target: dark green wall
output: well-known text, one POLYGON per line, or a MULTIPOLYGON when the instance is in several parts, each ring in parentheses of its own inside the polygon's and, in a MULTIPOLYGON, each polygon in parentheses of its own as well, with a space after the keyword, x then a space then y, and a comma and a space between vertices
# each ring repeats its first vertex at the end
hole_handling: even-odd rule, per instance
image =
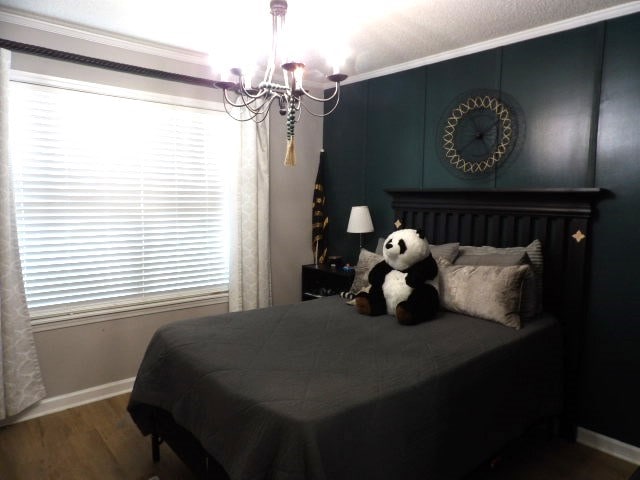
POLYGON ((331 121, 324 123, 324 141, 326 146, 326 139, 332 138, 324 167, 325 171, 326 211, 329 219, 328 234, 331 243, 329 254, 344 254, 349 251, 357 251, 359 240, 356 235, 345 235, 351 206, 362 205, 365 198, 364 182, 365 162, 365 149, 364 144, 366 136, 368 83, 343 86, 339 108, 329 117, 331 121))
MULTIPOLYGON (((439 137, 437 130, 441 117, 448 112, 448 108, 453 99, 462 93, 477 88, 485 88, 498 91, 500 84, 501 56, 501 50, 492 50, 467 57, 452 60, 433 65, 425 69, 428 81, 427 86, 427 100, 424 119, 424 139, 425 145, 424 168, 421 186, 425 188, 444 187, 459 187, 467 184, 468 180, 463 183, 459 177, 452 175, 438 157, 439 137)), ((470 184, 478 188, 489 188, 494 186, 495 179, 493 174, 489 176, 473 180, 470 184)))
POLYGON ((597 140, 595 179, 596 184, 611 190, 614 195, 599 204, 599 215, 594 228, 591 290, 592 294, 587 340, 586 375, 584 391, 586 400, 583 419, 585 427, 640 447, 640 283, 635 274, 640 269, 640 256, 633 250, 640 242, 640 14, 616 20, 607 25, 597 140))
POLYGON ((346 86, 339 109, 324 123, 324 146, 328 155, 326 183, 330 225, 330 254, 340 254, 353 261, 357 255, 358 237, 345 232, 351 205, 369 205, 377 232, 366 235, 365 247, 374 248, 376 239, 392 230, 394 220, 385 188, 401 187, 434 188, 446 187, 503 188, 536 187, 604 187, 612 194, 600 203, 592 237, 591 287, 584 366, 583 395, 580 424, 589 429, 640 447, 640 384, 637 380, 640 364, 640 284, 633 273, 640 270, 640 256, 632 252, 640 242, 640 226, 636 225, 640 196, 640 13, 617 19, 346 86), (526 120, 524 139, 516 156, 489 176, 471 179, 452 173, 438 157, 437 126, 453 99, 468 90, 483 88, 502 91, 516 99, 526 120))

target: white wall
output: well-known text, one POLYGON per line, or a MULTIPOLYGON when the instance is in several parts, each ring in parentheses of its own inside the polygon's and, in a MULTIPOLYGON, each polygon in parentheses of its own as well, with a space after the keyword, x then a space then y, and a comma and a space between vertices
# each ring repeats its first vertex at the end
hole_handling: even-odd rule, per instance
POLYGON ((297 165, 293 167, 284 166, 286 143, 286 131, 285 118, 273 111, 270 120, 270 177, 271 181, 270 198, 271 202, 270 227, 272 274, 272 288, 274 304, 284 304, 300 301, 301 293, 301 265, 313 263, 313 253, 311 245, 311 230, 313 190, 322 146, 323 119, 303 113, 301 121, 296 126, 296 149, 297 165))

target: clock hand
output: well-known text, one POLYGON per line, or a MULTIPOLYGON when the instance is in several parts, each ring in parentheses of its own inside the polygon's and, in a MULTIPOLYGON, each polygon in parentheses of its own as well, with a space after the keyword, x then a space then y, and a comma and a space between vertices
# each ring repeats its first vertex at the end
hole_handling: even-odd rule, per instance
POLYGON ((490 153, 486 144, 484 134, 493 128, 500 121, 499 119, 490 125, 490 126, 483 130, 479 130, 476 125, 475 119, 471 118, 472 122, 478 131, 474 135, 465 145, 457 149, 459 151, 463 151, 474 142, 478 140, 485 146, 486 153, 490 153))
POLYGON ((488 127, 480 132, 480 133, 484 134, 488 132, 490 130, 500 122, 500 119, 498 119, 488 127))
POLYGON ((469 142, 468 142, 463 146, 457 149, 460 152, 464 151, 470 144, 480 139, 475 135, 474 135, 469 142))

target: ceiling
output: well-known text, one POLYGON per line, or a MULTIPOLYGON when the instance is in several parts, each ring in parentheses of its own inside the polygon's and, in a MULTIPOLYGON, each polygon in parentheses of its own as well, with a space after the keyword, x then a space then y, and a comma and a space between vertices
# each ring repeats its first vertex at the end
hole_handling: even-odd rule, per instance
MULTIPOLYGON (((338 59, 341 71, 350 75, 350 81, 361 80, 458 56, 639 11, 640 1, 611 0, 324 0, 318 3, 307 0, 289 0, 287 20, 291 49, 305 64, 311 80, 320 81, 331 71, 330 58, 338 59)), ((9 12, 125 39, 209 54, 213 78, 242 58, 249 58, 259 52, 263 60, 270 43, 269 0, 182 0, 178 2, 150 0, 0 0, 0 8, 9 12)), ((259 65, 261 60, 255 57, 251 61, 259 65)))

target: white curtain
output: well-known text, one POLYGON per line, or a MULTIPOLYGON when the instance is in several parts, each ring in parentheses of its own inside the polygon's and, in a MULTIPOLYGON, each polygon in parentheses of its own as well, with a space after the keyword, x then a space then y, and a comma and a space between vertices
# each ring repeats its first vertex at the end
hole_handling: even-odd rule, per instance
POLYGON ((9 75, 11 54, 8 50, 0 49, 0 232, 0 419, 15 415, 42 399, 46 395, 42 379, 27 307, 18 249, 13 195, 8 152, 9 108, 9 75))
POLYGON ((232 224, 229 291, 229 311, 238 311, 266 307, 271 305, 271 290, 269 236, 269 132, 268 119, 259 124, 249 121, 241 122, 241 153, 235 174, 235 204, 232 208, 232 224))

